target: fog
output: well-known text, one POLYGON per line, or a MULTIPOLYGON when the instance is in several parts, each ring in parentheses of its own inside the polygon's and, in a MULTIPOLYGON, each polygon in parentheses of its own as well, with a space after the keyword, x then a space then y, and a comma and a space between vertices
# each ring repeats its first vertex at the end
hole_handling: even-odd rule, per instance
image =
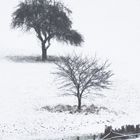
MULTIPOLYGON (((84 54, 92 57, 96 56, 104 60, 108 59, 111 64, 116 77, 119 79, 123 79, 135 84, 138 85, 140 84, 140 72, 140 62, 139 64, 140 56, 139 54, 140 50, 140 1, 138 0, 85 0, 87 1, 79 0, 69 0, 64 2, 73 12, 71 16, 73 23, 73 28, 78 30, 84 36, 85 42, 82 46, 77 48, 63 44, 52 42, 52 47, 50 48, 48 53, 51 55, 59 55, 75 51, 80 52, 84 54)), ((1 20, 0 27, 0 56, 13 55, 27 55, 40 54, 40 43, 37 39, 33 32, 29 33, 22 32, 21 30, 13 30, 10 26, 12 13, 17 5, 19 1, 17 0, 2 0, 0 7, 0 16, 1 20)))

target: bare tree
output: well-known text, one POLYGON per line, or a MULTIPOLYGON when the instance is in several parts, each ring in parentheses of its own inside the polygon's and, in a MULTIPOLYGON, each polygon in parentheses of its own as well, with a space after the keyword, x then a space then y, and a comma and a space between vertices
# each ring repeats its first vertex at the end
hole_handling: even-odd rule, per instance
POLYGON ((51 42, 54 38, 58 41, 65 42, 71 44, 71 45, 80 46, 83 41, 83 39, 82 35, 75 30, 72 29, 72 22, 69 16, 72 12, 71 10, 64 6, 65 5, 61 2, 53 0, 26 0, 24 1, 19 3, 19 4, 15 11, 12 15, 12 27, 14 28, 18 28, 25 29, 25 31, 29 31, 33 29, 35 32, 37 37, 41 42, 42 56, 42 60, 46 60, 47 58, 47 51, 51 44, 51 42))
POLYGON ((57 75, 61 85, 60 88, 65 88, 67 92, 66 91, 66 95, 72 95, 77 97, 78 105, 77 109, 78 109, 79 112, 81 110, 82 98, 86 97, 88 94, 92 94, 93 92, 93 90, 99 90, 107 88, 111 85, 112 82, 109 80, 110 78, 113 74, 111 70, 108 70, 109 66, 109 65, 107 62, 107 61, 100 65, 98 64, 99 62, 96 58, 92 59, 84 58, 74 55, 76 56, 71 57, 69 56, 65 57, 61 57, 59 61, 55 62, 55 63, 57 66, 57 72, 54 73, 57 75))

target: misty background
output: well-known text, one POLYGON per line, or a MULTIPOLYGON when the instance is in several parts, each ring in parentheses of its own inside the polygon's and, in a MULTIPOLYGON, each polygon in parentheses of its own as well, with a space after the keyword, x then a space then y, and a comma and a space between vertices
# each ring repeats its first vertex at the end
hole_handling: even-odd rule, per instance
MULTIPOLYGON (((78 30, 84 36, 85 42, 81 47, 67 46, 67 44, 62 44, 54 41, 48 51, 48 55, 61 55, 69 53, 78 52, 92 57, 96 56, 104 60, 108 59, 110 63, 116 78, 122 80, 127 81, 135 86, 139 86, 140 82, 140 62, 139 64, 140 56, 140 1, 138 0, 85 0, 87 1, 79 0, 68 0, 63 2, 73 11, 71 16, 73 23, 73 28, 78 30)), ((23 32, 19 30, 14 30, 10 28, 11 20, 11 16, 17 5, 19 1, 17 0, 3 0, 0 5, 0 16, 1 20, 0 25, 0 57, 2 58, 5 56, 14 55, 18 56, 23 55, 41 55, 40 43, 33 32, 29 33, 23 32)))

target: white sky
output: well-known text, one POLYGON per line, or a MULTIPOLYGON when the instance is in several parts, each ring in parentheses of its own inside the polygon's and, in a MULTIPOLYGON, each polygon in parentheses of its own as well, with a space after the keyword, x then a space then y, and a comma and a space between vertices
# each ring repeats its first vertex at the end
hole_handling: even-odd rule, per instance
MULTIPOLYGON (((82 48, 76 49, 76 51, 80 51, 84 54, 94 56, 95 54, 99 57, 103 59, 109 59, 112 65, 114 72, 118 78, 124 78, 128 80, 132 83, 140 84, 140 62, 139 64, 140 56, 140 1, 138 0, 77 0, 67 0, 65 3, 71 8, 73 12, 72 17, 74 25, 74 28, 84 35, 85 41, 82 48)), ((18 4, 18 0, 3 0, 0 5, 0 20, 1 18, 0 27, 0 56, 12 54, 11 55, 17 54, 15 55, 25 54, 29 55, 33 53, 34 54, 40 54, 39 42, 33 34, 28 34, 18 31, 10 29, 11 15, 14 10, 14 7, 18 4)), ((61 54, 61 52, 67 53, 72 50, 73 51, 75 47, 64 47, 64 45, 54 43, 50 49, 48 53, 51 54, 61 54)))

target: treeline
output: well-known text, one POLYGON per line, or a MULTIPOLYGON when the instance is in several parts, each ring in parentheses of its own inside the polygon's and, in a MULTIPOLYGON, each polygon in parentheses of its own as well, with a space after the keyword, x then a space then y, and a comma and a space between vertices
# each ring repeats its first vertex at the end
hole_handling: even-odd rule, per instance
POLYGON ((112 128, 112 126, 106 126, 104 133, 101 134, 101 137, 103 137, 110 133, 111 131, 114 132, 127 135, 127 134, 131 134, 140 133, 140 124, 136 125, 129 125, 121 126, 121 128, 115 129, 112 128))

